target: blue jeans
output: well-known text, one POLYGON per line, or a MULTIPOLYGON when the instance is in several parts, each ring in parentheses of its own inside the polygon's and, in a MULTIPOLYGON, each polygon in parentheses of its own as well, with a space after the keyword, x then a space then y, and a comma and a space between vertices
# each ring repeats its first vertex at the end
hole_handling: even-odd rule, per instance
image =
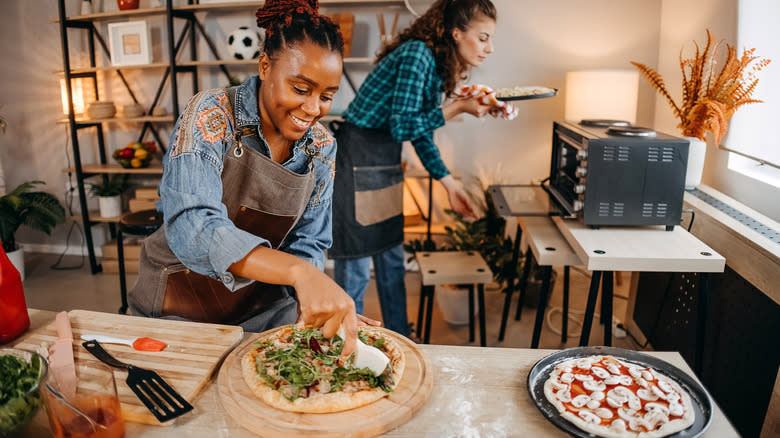
POLYGON ((335 259, 335 281, 352 297, 355 302, 357 313, 363 314, 363 301, 366 288, 370 280, 370 260, 373 259, 375 275, 382 316, 385 327, 405 336, 409 336, 409 326, 407 317, 406 294, 404 279, 405 273, 402 244, 381 253, 368 257, 349 259, 335 259))

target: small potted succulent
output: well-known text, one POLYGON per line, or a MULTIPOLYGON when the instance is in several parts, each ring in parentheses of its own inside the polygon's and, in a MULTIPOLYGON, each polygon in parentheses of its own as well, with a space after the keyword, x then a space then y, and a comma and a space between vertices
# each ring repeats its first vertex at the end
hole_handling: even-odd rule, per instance
POLYGON ((118 218, 122 213, 122 194, 128 188, 127 175, 116 174, 109 178, 104 176, 102 181, 98 183, 90 183, 90 194, 98 198, 99 202, 99 213, 101 217, 108 218, 118 218))

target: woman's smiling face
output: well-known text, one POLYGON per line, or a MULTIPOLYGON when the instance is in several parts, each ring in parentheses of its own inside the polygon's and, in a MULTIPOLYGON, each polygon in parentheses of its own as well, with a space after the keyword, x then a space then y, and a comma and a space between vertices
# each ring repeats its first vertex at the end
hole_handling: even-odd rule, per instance
POLYGON ((477 67, 486 59, 487 55, 493 52, 492 37, 495 31, 496 21, 481 14, 477 14, 469 23, 466 30, 462 30, 457 28, 453 29, 452 34, 457 46, 459 54, 468 65, 472 67, 477 67))
POLYGON ((342 56, 337 52, 305 40, 279 51, 273 60, 263 54, 259 62, 259 76, 262 81, 260 89, 260 108, 263 132, 266 137, 279 135, 289 141, 295 141, 301 138, 308 128, 329 112, 334 95, 338 91, 342 70, 342 56))

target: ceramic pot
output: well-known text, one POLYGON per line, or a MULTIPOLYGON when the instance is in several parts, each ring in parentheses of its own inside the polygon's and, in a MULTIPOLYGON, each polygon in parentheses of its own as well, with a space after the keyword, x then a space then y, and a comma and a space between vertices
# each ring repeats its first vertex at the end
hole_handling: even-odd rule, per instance
MULTIPOLYGON (((468 299, 469 295, 467 287, 463 287, 456 285, 437 285, 435 291, 435 301, 442 314, 443 319, 450 324, 455 325, 463 325, 468 324, 469 320, 468 309, 468 299)), ((478 311, 476 300, 477 293, 475 288, 474 309, 476 315, 478 311)))
POLYGON ((111 196, 105 197, 104 196, 98 197, 99 203, 99 213, 101 217, 108 218, 115 218, 121 216, 122 212, 122 199, 120 194, 115 196, 111 196))
POLYGON ((688 159, 685 182, 685 190, 691 190, 697 187, 701 182, 707 147, 707 143, 699 138, 686 136, 685 138, 689 140, 689 148, 688 159))
POLYGON ((14 251, 6 253, 8 257, 21 276, 21 280, 24 281, 25 277, 24 260, 24 250, 22 246, 17 244, 18 248, 14 251))
POLYGON ((138 9, 139 7, 139 0, 117 0, 117 3, 120 10, 125 10, 138 9))

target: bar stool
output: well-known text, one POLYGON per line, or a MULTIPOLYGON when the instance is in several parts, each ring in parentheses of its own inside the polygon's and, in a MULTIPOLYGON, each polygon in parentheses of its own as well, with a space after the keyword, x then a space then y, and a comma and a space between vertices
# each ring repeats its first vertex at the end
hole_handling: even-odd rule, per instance
POLYGON ((417 322, 417 336, 421 338, 425 344, 429 344, 435 286, 445 284, 466 284, 469 288, 469 324, 470 342, 473 342, 475 337, 473 300, 474 296, 474 284, 478 285, 478 306, 480 330, 480 345, 486 347, 484 291, 484 284, 493 281, 492 271, 479 253, 475 251, 442 251, 440 252, 417 252, 415 256, 421 273, 422 283, 417 322))
POLYGON ((125 234, 144 237, 148 236, 157 230, 163 224, 163 213, 155 210, 144 210, 136 212, 123 214, 118 225, 117 237, 117 252, 119 276, 120 280, 121 305, 117 313, 125 314, 128 308, 127 297, 126 277, 124 259, 124 255, 123 238, 125 234))

